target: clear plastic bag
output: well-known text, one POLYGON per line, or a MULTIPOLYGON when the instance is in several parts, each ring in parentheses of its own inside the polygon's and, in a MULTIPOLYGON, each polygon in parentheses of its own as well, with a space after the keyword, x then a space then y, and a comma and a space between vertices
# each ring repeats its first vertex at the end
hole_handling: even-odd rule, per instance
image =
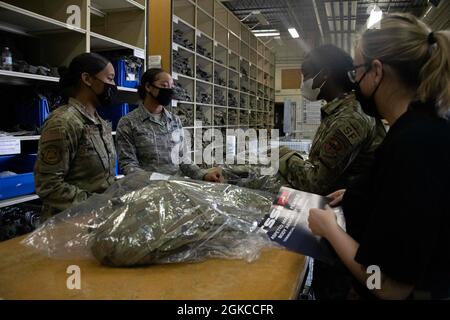
POLYGON ((199 261, 211 257, 243 259, 251 262, 257 258, 262 248, 276 245, 258 228, 258 224, 269 211, 274 198, 272 194, 231 185, 204 182, 172 177, 168 180, 150 180, 152 174, 140 172, 128 176, 118 181, 103 194, 93 196, 81 204, 73 207, 51 218, 22 242, 26 245, 32 247, 51 257, 72 259, 94 257, 103 264, 122 267, 162 263, 189 262, 199 261))

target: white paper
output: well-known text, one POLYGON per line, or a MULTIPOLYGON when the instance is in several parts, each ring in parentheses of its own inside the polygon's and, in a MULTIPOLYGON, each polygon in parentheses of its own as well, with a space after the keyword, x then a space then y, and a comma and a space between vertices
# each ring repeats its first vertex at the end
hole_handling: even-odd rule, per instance
POLYGON ((21 148, 20 139, 7 137, 0 137, 0 155, 5 155, 20 154, 21 152, 21 148))

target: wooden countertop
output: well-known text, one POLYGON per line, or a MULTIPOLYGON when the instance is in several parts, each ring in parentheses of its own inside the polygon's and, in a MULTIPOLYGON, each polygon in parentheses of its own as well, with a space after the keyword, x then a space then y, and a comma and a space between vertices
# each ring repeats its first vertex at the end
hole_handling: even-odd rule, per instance
POLYGON ((272 249, 263 251, 259 259, 251 263, 240 260, 210 259, 200 263, 159 265, 136 268, 112 268, 103 266, 93 260, 80 260, 76 261, 52 259, 44 256, 20 244, 24 237, 20 237, 0 243, 0 299, 175 299, 203 299, 207 300, 222 299, 295 299, 303 276, 307 260, 304 256, 280 249, 272 249), (67 280, 71 275, 66 272, 69 265, 79 265, 81 272, 81 289, 69 290, 66 285, 67 280))

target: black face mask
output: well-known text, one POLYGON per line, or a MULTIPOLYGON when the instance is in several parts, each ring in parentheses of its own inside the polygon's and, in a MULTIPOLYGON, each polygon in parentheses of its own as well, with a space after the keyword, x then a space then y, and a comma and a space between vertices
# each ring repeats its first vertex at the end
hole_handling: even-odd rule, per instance
MULTIPOLYGON (((109 106, 113 104, 113 99, 114 99, 116 95, 118 90, 116 85, 113 85, 105 82, 97 78, 96 79, 98 80, 102 82, 103 82, 104 87, 102 93, 98 94, 94 91, 101 106, 109 106)), ((92 87, 91 90, 93 90, 92 87)))
POLYGON ((174 94, 174 90, 171 88, 161 88, 157 87, 152 84, 151 85, 151 86, 157 89, 159 89, 159 92, 157 96, 155 96, 151 93, 149 92, 150 95, 163 106, 168 106, 173 98, 174 94))
POLYGON ((374 96, 379 87, 381 83, 382 79, 380 81, 370 97, 365 97, 361 90, 360 85, 361 82, 366 75, 369 70, 368 69, 357 83, 355 83, 355 98, 360 102, 362 110, 364 111, 364 113, 370 116, 378 119, 382 119, 382 117, 379 113, 377 109, 375 101, 374 96))

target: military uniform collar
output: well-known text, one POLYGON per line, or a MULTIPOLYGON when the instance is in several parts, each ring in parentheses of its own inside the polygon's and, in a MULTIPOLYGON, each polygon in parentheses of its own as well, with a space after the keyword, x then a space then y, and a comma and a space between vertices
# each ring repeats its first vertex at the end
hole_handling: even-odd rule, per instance
POLYGON ((336 98, 332 101, 328 103, 324 106, 321 109, 322 117, 332 114, 337 110, 339 106, 346 103, 350 100, 354 100, 356 96, 352 93, 349 94, 347 93, 344 94, 336 98))
MULTIPOLYGON (((149 120, 158 123, 151 114, 145 107, 143 104, 140 104, 138 108, 139 110, 139 115, 142 122, 149 120)), ((169 122, 173 120, 172 114, 165 108, 163 106, 163 115, 167 120, 169 122)))
POLYGON ((95 117, 91 116, 86 110, 82 103, 76 99, 71 97, 70 96, 68 103, 69 104, 73 106, 78 112, 88 120, 94 124, 97 124, 102 123, 101 119, 98 114, 96 110, 95 113, 95 117))

